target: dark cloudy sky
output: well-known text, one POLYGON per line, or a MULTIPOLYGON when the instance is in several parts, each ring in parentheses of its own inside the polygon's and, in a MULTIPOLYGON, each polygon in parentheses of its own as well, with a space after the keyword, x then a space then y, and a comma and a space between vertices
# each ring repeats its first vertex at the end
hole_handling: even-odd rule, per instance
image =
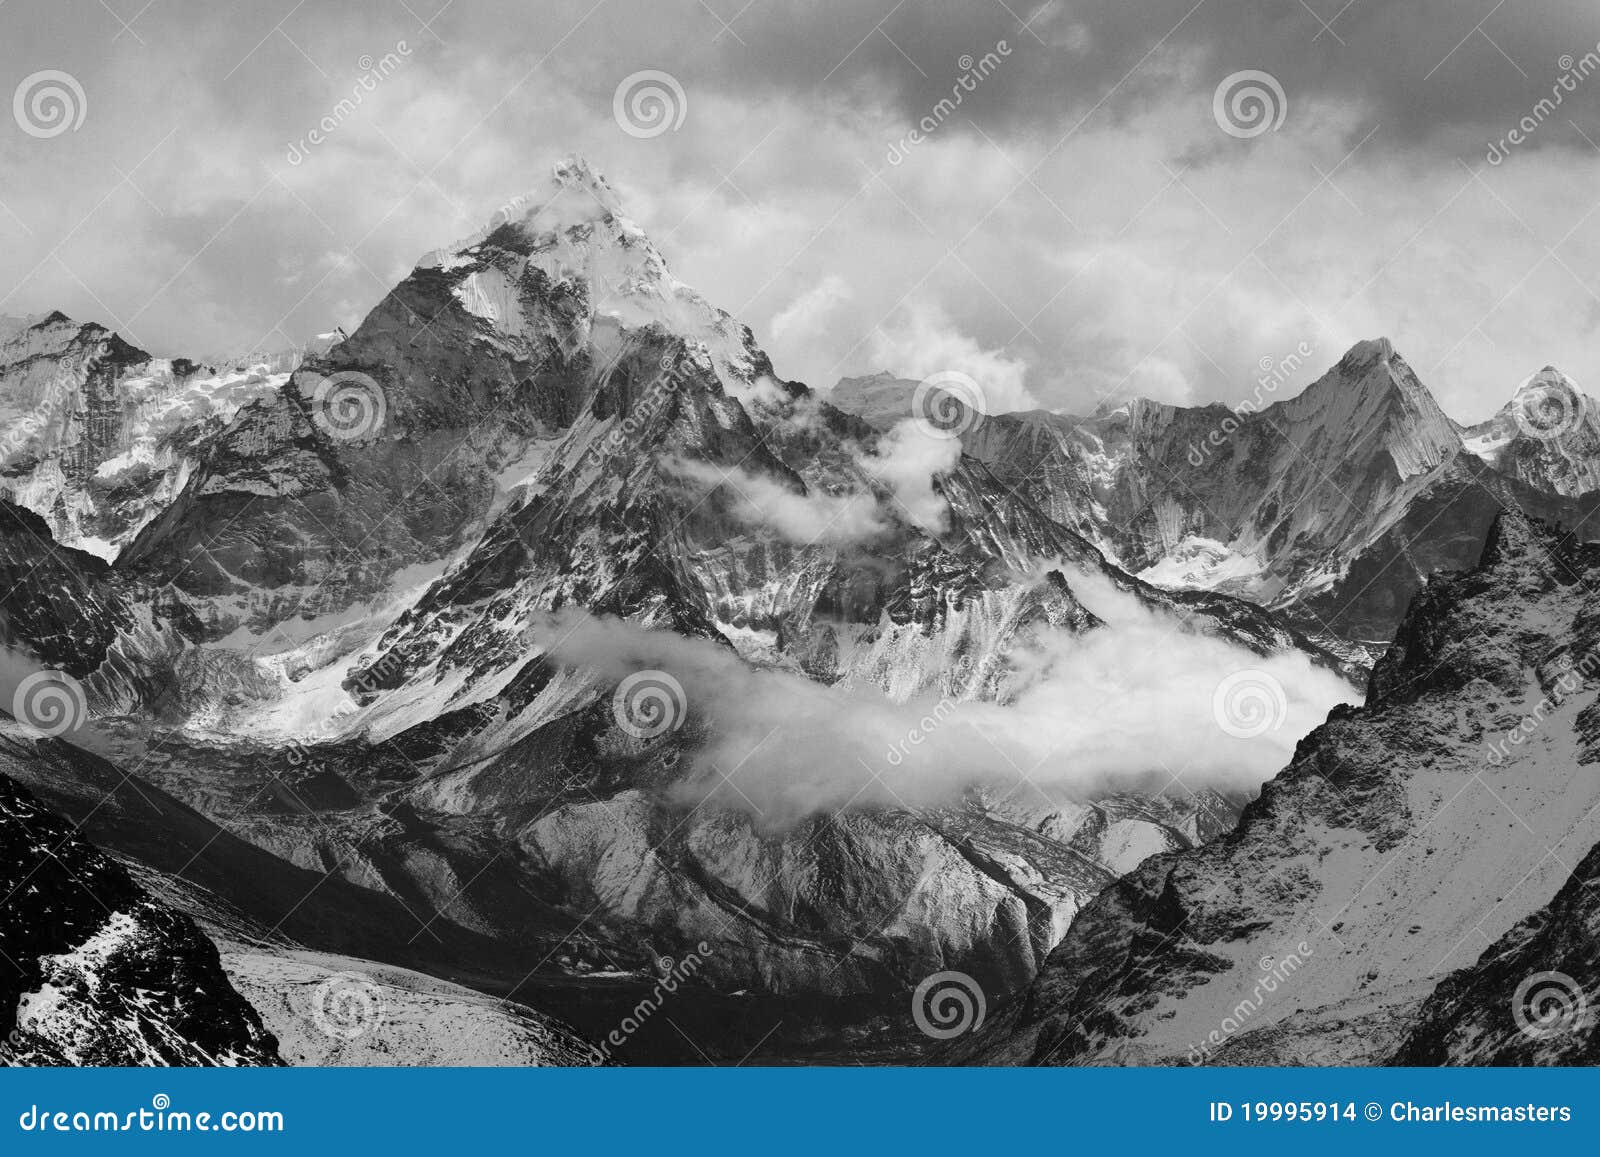
POLYGON ((682 278, 751 325, 783 374, 819 385, 880 367, 908 376, 963 369, 1000 399, 1077 411, 1134 394, 1186 402, 1245 398, 1261 369, 1308 344, 1318 370, 1359 338, 1388 334, 1455 416, 1472 420, 1491 412, 1529 372, 1554 362, 1594 393, 1600 365, 1600 83, 1600 4, 1573 0, 810 0, 6 0, 0 4, 0 96, 22 94, 0 126, 0 314, 64 311, 102 321, 158 354, 216 354, 292 342, 362 316, 423 252, 471 232, 565 153, 580 152, 607 175, 682 278), (681 126, 648 138, 625 133, 612 113, 617 85, 642 69, 669 73, 684 95, 681 126), (1219 125, 1213 96, 1227 76, 1266 72, 1283 91, 1267 132, 1219 125), (400 63, 296 165, 290 149, 355 88, 366 64, 391 52, 400 63), (53 135, 26 97, 64 72, 81 88, 81 125, 53 135), (998 60, 950 116, 934 113, 974 58, 998 60), (926 116, 939 123, 893 164, 890 149, 926 116), (1486 154, 1526 118, 1532 130, 1492 165, 1486 154))

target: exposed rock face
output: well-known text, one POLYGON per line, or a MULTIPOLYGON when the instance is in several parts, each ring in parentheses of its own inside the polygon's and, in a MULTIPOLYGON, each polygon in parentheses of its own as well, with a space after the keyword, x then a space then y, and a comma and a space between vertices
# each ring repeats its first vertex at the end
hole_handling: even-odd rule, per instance
MULTIPOLYGON (((1595 404, 1552 370, 1533 380, 1492 422, 1464 431, 1448 418, 1387 339, 1359 343, 1299 396, 1236 412, 1219 405, 1188 409, 1141 400, 1085 418, 1036 412, 988 417, 964 441, 968 450, 1055 520, 1085 536, 1121 566, 1160 586, 1226 591, 1289 613, 1307 632, 1357 642, 1385 642, 1428 574, 1471 565, 1494 516, 1506 507, 1577 526, 1594 509, 1600 446, 1595 404)), ((832 395, 837 404, 886 423, 909 412, 914 384, 880 377, 842 381, 832 395)))
POLYGON ((885 371, 869 376, 841 379, 828 394, 828 401, 839 409, 854 415, 881 429, 888 429, 912 414, 912 400, 919 381, 912 379, 901 379, 885 371))
POLYGON ((1600 406, 1554 367, 1546 367, 1521 385, 1508 403, 1492 419, 1463 431, 1466 448, 1507 474, 1541 491, 1575 497, 1600 489, 1600 406))
MULTIPOLYGON (((63 672, 81 685, 87 709, 97 714, 120 714, 142 708, 156 715, 170 708, 179 679, 174 666, 199 633, 196 621, 180 597, 125 577, 95 555, 55 544, 42 517, 0 498, 0 581, 6 588, 0 610, 0 643, 32 658, 28 666, 63 672)), ((18 679, 7 672, 0 680, 7 695, 12 694, 18 679)))
POLYGON ((0 973, 0 1034, 6 1035, 6 1063, 88 1065, 269 1065, 279 1063, 276 1043, 253 1008, 235 990, 222 969, 215 946, 185 916, 151 899, 121 866, 79 839, 70 825, 48 811, 14 781, 0 775, 0 888, 7 899, 0 906, 0 949, 8 963, 0 973))
POLYGON ((225 426, 242 407, 276 393, 288 376, 261 365, 242 365, 219 370, 179 359, 155 359, 97 324, 77 324, 58 312, 43 318, 0 319, 0 496, 43 516, 56 542, 111 559, 183 488, 208 439, 225 426))
MULTIPOLYGON (((1600 607, 1591 591, 1600 575, 1600 553, 1508 513, 1497 521, 1476 571, 1433 581, 1417 599, 1372 679, 1367 706, 1340 709, 1301 743, 1294 761, 1246 808, 1236 831, 1200 849, 1153 857, 1086 907, 1025 997, 984 1032, 982 1059, 1040 1063, 1381 1063, 1411 1038, 1406 1056, 1474 1048, 1474 1029, 1451 1023, 1452 996, 1502 966, 1482 963, 1431 1002, 1423 1029, 1421 1004, 1442 978, 1509 933, 1508 945, 1525 943, 1538 923, 1513 932, 1529 914, 1575 902, 1557 897, 1568 871, 1600 838, 1600 781, 1593 775, 1600 607)), ((1585 972, 1581 950, 1569 963, 1585 972)))
POLYGON ((1477 962, 1445 978, 1427 1000, 1393 1062, 1408 1065, 1592 1065, 1600 1062, 1600 848, 1598 844, 1578 865, 1551 903, 1521 921, 1485 950, 1477 962))

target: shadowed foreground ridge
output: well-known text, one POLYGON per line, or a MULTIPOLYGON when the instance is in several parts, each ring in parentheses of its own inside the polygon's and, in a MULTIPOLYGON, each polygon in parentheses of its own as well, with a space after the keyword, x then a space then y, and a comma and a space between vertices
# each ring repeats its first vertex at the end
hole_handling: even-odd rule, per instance
POLYGON ((29 792, 0 775, 0 886, 7 898, 0 908, 0 1031, 8 1035, 7 1063, 112 1066, 151 1065, 279 1065, 277 1042, 225 975, 216 949, 189 918, 153 900, 120 865, 78 838, 69 824, 42 808, 29 792))

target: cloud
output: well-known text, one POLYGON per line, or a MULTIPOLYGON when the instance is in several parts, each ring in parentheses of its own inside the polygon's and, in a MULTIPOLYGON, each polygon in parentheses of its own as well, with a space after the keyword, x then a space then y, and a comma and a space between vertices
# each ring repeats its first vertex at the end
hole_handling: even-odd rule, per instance
POLYGON ((870 686, 829 687, 786 672, 752 667, 726 647, 573 612, 553 617, 536 630, 554 642, 556 658, 616 682, 640 670, 664 670, 682 685, 691 715, 705 722, 707 739, 696 753, 683 793, 689 803, 709 796, 724 806, 753 811, 763 823, 780 827, 816 811, 885 805, 922 807, 951 802, 971 786, 1045 794, 1056 800, 1093 798, 1116 790, 1172 786, 1252 791, 1286 765, 1297 743, 1337 703, 1356 700, 1354 690, 1298 653, 1263 658, 1226 642, 1181 632, 1176 623, 1116 602, 1130 598, 1108 588, 1095 596, 1114 622, 1079 636, 1046 632, 1016 660, 1015 680, 1023 689, 1011 704, 923 698, 897 704, 870 686), (1218 688, 1243 677, 1249 687, 1273 689, 1264 731, 1248 739, 1230 733, 1218 723, 1218 688))
POLYGON ((671 473, 707 491, 719 490, 734 517, 749 526, 770 528, 787 541, 801 545, 820 544, 835 545, 862 542, 881 535, 888 529, 873 495, 864 491, 832 494, 818 488, 801 493, 770 477, 736 467, 725 470, 704 462, 683 458, 666 459, 662 465, 671 473))
POLYGON ((862 468, 887 487, 904 514, 913 523, 929 533, 941 534, 948 529, 949 510, 946 501, 934 488, 934 475, 952 470, 961 459, 960 439, 935 436, 913 420, 908 419, 900 422, 878 440, 871 453, 859 459, 862 468))
POLYGON ((892 322, 874 332, 871 357, 881 367, 901 377, 922 379, 941 372, 954 371, 970 376, 981 387, 984 412, 1001 413, 1031 409, 1038 405, 1024 384, 1026 364, 1002 350, 982 348, 976 340, 958 331, 940 306, 920 302, 901 311, 892 322))
POLYGON ((1043 407, 1078 413, 1143 391, 1174 401, 1239 401, 1252 393, 1257 364, 1309 342, 1318 353, 1296 390, 1359 338, 1390 335, 1455 418, 1486 417, 1530 371, 1552 362, 1582 380, 1600 378, 1599 231, 1591 214, 1600 77, 1584 79, 1502 165, 1486 165, 1484 152, 1551 93, 1564 53, 1581 59, 1600 35, 1589 3, 1552 0, 1502 6, 1484 22, 1452 0, 1320 6, 1273 9, 1243 0, 1066 3, 1023 9, 930 0, 883 14, 846 1, 752 6, 730 18, 734 38, 696 0, 452 4, 426 31, 403 5, 373 9, 309 0, 286 17, 280 36, 257 5, 164 0, 133 19, 139 45, 92 3, 86 32, 42 6, 0 5, 0 71, 15 78, 58 67, 83 81, 89 108, 81 130, 48 140, 0 131, 0 236, 13 276, 0 284, 0 313, 65 312, 105 323, 154 353, 203 357, 295 342, 360 319, 428 251, 473 231, 563 154, 578 150, 607 174, 680 277, 753 328, 782 375, 826 390, 838 377, 889 368, 929 336, 945 358, 986 353, 1000 391, 1019 383, 1043 407), (682 129, 645 141, 626 135, 611 118, 612 91, 625 75, 649 67, 673 73, 689 97, 682 129), (1281 130, 1238 141, 1212 121, 1211 94, 1222 76, 1249 67, 1277 75, 1289 101, 1281 130), (351 90, 362 55, 381 55, 404 37, 414 53, 298 167, 284 152, 351 90), (962 55, 981 55, 1003 36, 1014 50, 900 166, 886 164, 886 149, 952 90, 962 55))
POLYGON ((793 302, 775 315, 770 325, 771 340, 775 351, 821 339, 836 320, 838 310, 852 300, 853 293, 843 278, 836 274, 829 274, 817 284, 799 295, 793 302))
MULTIPOLYGON (((943 534, 949 527, 949 505, 935 487, 935 475, 955 469, 963 453, 959 439, 936 435, 909 418, 878 438, 869 448, 856 448, 852 456, 860 477, 843 479, 846 489, 831 491, 814 482, 805 490, 737 465, 727 468, 680 456, 662 458, 661 465, 668 474, 694 487, 700 498, 717 491, 732 516, 748 526, 770 529, 786 541, 801 545, 821 544, 835 546, 866 543, 907 522, 933 535, 943 534)), ((766 378, 736 396, 748 409, 778 409, 795 429, 806 430, 821 421, 820 400, 813 394, 794 399, 766 378)))

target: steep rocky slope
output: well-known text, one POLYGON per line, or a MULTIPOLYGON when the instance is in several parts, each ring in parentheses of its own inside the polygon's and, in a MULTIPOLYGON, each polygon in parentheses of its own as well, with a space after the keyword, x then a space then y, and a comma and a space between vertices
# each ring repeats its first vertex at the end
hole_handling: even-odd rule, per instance
POLYGON ((6 964, 0 971, 0 1031, 8 1064, 133 1065, 267 1065, 279 1063, 276 1042, 224 973, 216 949, 189 918, 152 899, 121 866, 83 841, 69 824, 47 810, 11 779, 0 775, 0 952, 6 964))
MULTIPOLYGON (((422 923, 399 898, 287 863, 248 843, 170 797, 153 783, 64 742, 0 734, 0 784, 23 781, 115 860, 110 871, 130 876, 149 906, 191 930, 181 911, 198 926, 198 940, 214 962, 220 947, 220 975, 250 1002, 287 1064, 590 1064, 593 1050, 566 1026, 523 1005, 492 998, 433 976, 373 961, 362 953, 413 961, 441 976, 494 967, 494 945, 436 914, 420 944, 412 941, 422 923), (343 949, 343 953, 310 951, 302 941, 343 949)), ((116 1020, 100 1019, 69 1025, 81 1057, 111 1055, 100 1051, 120 1047, 116 1020)), ((62 881, 46 871, 48 856, 31 844, 13 844, 20 865, 35 870, 28 883, 48 890, 62 881)), ((67 896, 52 895, 52 910, 90 903, 90 896, 67 875, 67 896)), ((120 1064, 173 1063, 165 1053, 130 1051, 120 1064)), ((178 981, 208 988, 214 981, 189 967, 178 981)), ((113 1002, 125 977, 119 972, 107 984, 106 999, 113 1002)), ((57 851, 78 880, 89 881, 88 873, 57 851)), ((21 1060, 31 1063, 55 1054, 33 1051, 21 1060)), ((185 997, 191 1004, 207 996, 198 989, 185 997)), ((88 851, 98 865, 106 856, 88 851)))
POLYGON ((1600 781, 1595 780, 1595 646, 1600 643, 1600 552, 1509 513, 1497 519, 1477 570, 1432 581, 1416 600, 1373 677, 1366 706, 1340 709, 1301 743, 1293 762, 1246 808, 1236 831, 1198 850, 1153 857, 1086 907, 1024 998, 989 1025, 972 1055, 986 1060, 1043 1063, 1378 1063, 1394 1054, 1418 1024, 1421 1005, 1440 980, 1552 901, 1575 864, 1600 840, 1600 781))
POLYGON ((1600 848, 1598 844, 1578 865, 1552 901, 1511 928, 1474 963, 1444 979, 1422 1007, 1415 1024, 1393 1061, 1400 1064, 1549 1065, 1592 1065, 1600 1063, 1600 848))
POLYGON ((184 487, 208 439, 229 422, 242 406, 273 395, 288 378, 263 364, 242 363, 218 369, 182 359, 155 359, 96 323, 79 324, 57 312, 41 318, 0 318, 0 495, 43 516, 57 542, 110 559, 184 487))

